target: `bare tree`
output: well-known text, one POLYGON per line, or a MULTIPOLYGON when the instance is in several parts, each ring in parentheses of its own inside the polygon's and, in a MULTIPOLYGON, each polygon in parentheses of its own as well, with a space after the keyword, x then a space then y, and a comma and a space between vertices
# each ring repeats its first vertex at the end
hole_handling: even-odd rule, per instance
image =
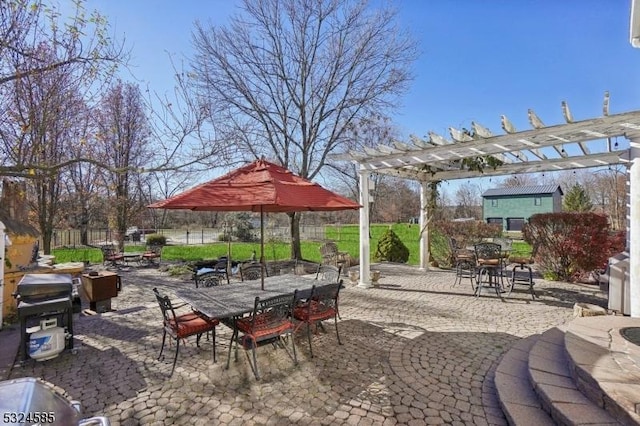
MULTIPOLYGON (((390 118, 377 114, 372 116, 355 119, 344 129, 344 140, 340 148, 345 151, 362 151, 366 148, 373 148, 379 145, 389 145, 393 140, 398 138, 399 132, 391 123, 390 118)), ((331 162, 326 164, 326 169, 322 171, 322 175, 333 179, 345 194, 349 194, 353 199, 358 199, 359 195, 359 178, 357 166, 350 162, 331 162)), ((372 193, 374 197, 374 204, 376 196, 375 191, 385 181, 385 175, 377 175, 373 174, 372 178, 374 182, 372 193)))
POLYGON ((57 6, 45 0, 3 0, 0 4, 0 85, 32 75, 44 73, 73 64, 90 69, 92 73, 110 72, 110 67, 121 62, 126 56, 122 45, 116 44, 106 31, 107 27, 105 18, 95 11, 87 15, 84 0, 74 0, 74 15, 63 21, 57 6), (44 58, 38 54, 39 45, 46 43, 57 55, 44 58), (106 63, 111 65, 107 68, 103 68, 106 63))
MULTIPOLYGON (((103 207, 101 202, 106 196, 106 186, 104 182, 104 175, 98 166, 91 163, 78 162, 69 165, 61 176, 68 199, 61 205, 61 211, 64 212, 69 226, 80 230, 80 244, 89 245, 88 230, 93 220, 98 219, 103 207)), ((69 148, 70 158, 97 157, 98 151, 95 141, 96 127, 93 120, 92 110, 80 101, 75 116, 77 124, 73 138, 73 142, 69 148)))
MULTIPOLYGON (((157 197, 168 198, 201 180, 207 173, 216 168, 234 165, 238 146, 222 138, 218 138, 216 123, 211 122, 209 108, 193 91, 192 76, 174 66, 175 85, 172 93, 159 94, 148 90, 144 99, 150 118, 149 122, 154 146, 153 156, 147 159, 146 170, 150 171, 149 182, 143 193, 147 205, 157 201, 157 197)), ((161 209, 148 209, 147 213, 153 222, 155 228, 161 227, 165 222, 169 213, 161 209)))
POLYGON ((497 186, 504 187, 521 187, 534 186, 538 185, 535 174, 515 174, 509 176, 500 182, 497 186))
POLYGON ((113 224, 118 233, 118 242, 121 248, 131 212, 131 203, 132 195, 139 186, 138 181, 139 175, 131 171, 142 169, 149 154, 146 146, 149 136, 149 128, 146 113, 139 88, 135 85, 118 82, 105 97, 96 115, 99 130, 98 143, 102 153, 101 162, 109 165, 109 169, 106 173, 106 180, 113 203, 113 224))
POLYGON ((480 206, 482 205, 481 196, 482 191, 478 185, 467 182, 459 186, 459 187, 455 194, 456 206, 456 217, 463 218, 474 218, 479 219, 482 215, 480 206))
MULTIPOLYGON (((201 96, 210 106, 209 111, 226 126, 223 131, 255 157, 268 156, 306 178, 313 179, 326 163, 327 155, 337 149, 344 140, 346 129, 356 120, 394 105, 410 80, 409 68, 416 55, 415 43, 396 23, 396 11, 384 8, 375 8, 367 1, 326 0, 244 0, 241 15, 234 16, 228 26, 204 26, 198 23, 192 37, 197 54, 193 61, 193 71, 198 81, 201 96)), ((300 258, 299 214, 291 214, 292 258, 300 258)))
MULTIPOLYGON (((17 90, 27 84, 36 84, 61 78, 68 84, 73 84, 85 103, 89 102, 104 80, 108 80, 119 64, 126 60, 126 55, 107 33, 107 23, 98 13, 86 14, 83 0, 74 0, 74 15, 63 19, 57 7, 44 0, 6 0, 0 2, 0 175, 33 179, 41 174, 54 173, 74 162, 83 161, 82 158, 65 157, 54 161, 38 161, 40 157, 29 154, 30 148, 23 145, 25 133, 29 132, 32 124, 27 116, 18 116, 14 109, 15 99, 21 95, 17 90)), ((62 121, 55 126, 63 126, 62 121)))
MULTIPOLYGON (((54 225, 60 219, 61 175, 60 169, 49 166, 66 162, 70 155, 70 148, 74 142, 74 134, 78 128, 77 115, 83 105, 80 93, 80 87, 71 63, 64 66, 59 66, 48 72, 27 74, 0 86, 0 90, 4 96, 1 106, 4 113, 0 119, 0 134, 3 150, 6 154, 5 161, 15 164, 31 164, 35 166, 25 171, 30 178, 28 188, 32 209, 37 214, 37 220, 43 240, 43 251, 49 254, 54 225)), ((37 51, 33 51, 34 61, 52 61, 56 54, 49 45, 41 44, 37 51)))
POLYGON ((607 214, 610 218, 612 230, 626 229, 626 198, 627 194, 626 181, 626 170, 624 166, 613 166, 606 169, 595 170, 582 184, 587 189, 597 209, 603 213, 607 214))

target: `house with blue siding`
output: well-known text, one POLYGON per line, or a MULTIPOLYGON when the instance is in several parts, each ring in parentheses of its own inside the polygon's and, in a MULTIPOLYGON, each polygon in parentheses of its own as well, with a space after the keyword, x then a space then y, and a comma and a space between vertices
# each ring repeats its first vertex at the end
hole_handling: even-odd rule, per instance
POLYGON ((563 193, 561 187, 557 185, 540 185, 536 186, 495 188, 486 191, 482 194, 483 202, 483 220, 490 223, 500 224, 505 231, 521 231, 523 226, 532 215, 540 213, 550 213, 562 211, 562 199, 563 193))

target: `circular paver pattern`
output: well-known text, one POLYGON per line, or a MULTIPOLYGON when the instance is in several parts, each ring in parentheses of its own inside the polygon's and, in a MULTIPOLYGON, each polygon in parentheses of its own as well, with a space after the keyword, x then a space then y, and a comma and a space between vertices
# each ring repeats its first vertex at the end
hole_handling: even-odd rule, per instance
POLYGON ((218 363, 212 364, 211 341, 203 338, 199 348, 191 338, 181 347, 175 373, 169 378, 175 347, 165 347, 165 358, 157 361, 161 340, 161 316, 152 291, 155 286, 170 294, 181 286, 193 284, 149 268, 122 270, 123 290, 111 303, 115 311, 95 316, 75 316, 75 352, 65 351, 55 359, 43 362, 30 361, 11 370, 11 377, 39 376, 82 404, 84 416, 106 415, 113 425, 213 424, 408 425, 439 424, 507 425, 493 390, 492 373, 500 357, 520 338, 545 331, 572 318, 574 302, 603 304, 603 298, 595 286, 537 281, 535 288, 541 297, 534 301, 524 288, 503 299, 491 293, 475 298, 468 282, 453 286, 454 274, 450 271, 422 271, 405 266, 375 265, 382 273, 379 288, 365 289, 349 285, 341 292, 339 329, 343 345, 338 345, 332 321, 312 337, 315 357, 311 359, 304 330, 295 337, 299 362, 296 366, 283 350, 268 346, 258 349, 258 362, 263 380, 255 381, 243 350, 239 350, 237 363, 232 356, 230 369, 225 369, 229 348, 230 330, 222 325, 216 331, 218 363))

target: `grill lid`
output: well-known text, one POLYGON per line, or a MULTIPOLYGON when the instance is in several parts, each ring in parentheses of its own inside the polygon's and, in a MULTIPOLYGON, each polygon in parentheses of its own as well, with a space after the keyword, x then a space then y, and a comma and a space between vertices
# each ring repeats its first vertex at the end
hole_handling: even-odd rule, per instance
POLYGON ((0 382, 0 412, 5 413, 4 421, 12 425, 27 425, 41 423, 49 423, 48 418, 44 421, 40 420, 28 419, 27 416, 31 417, 35 413, 46 413, 53 412, 51 419, 55 424, 76 425, 80 420, 80 414, 69 401, 41 380, 31 377, 27 377, 0 382), (7 417, 7 413, 16 413, 15 418, 7 417))
POLYGON ((16 287, 16 296, 24 300, 33 298, 44 299, 65 296, 70 297, 73 289, 71 274, 25 274, 16 287))

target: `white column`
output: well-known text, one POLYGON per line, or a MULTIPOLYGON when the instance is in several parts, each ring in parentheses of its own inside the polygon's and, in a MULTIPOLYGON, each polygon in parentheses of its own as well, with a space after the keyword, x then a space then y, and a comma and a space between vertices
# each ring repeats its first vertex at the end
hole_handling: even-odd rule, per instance
POLYGON ((640 135, 634 135, 630 140, 630 161, 628 187, 629 196, 628 201, 628 215, 627 219, 628 233, 629 260, 630 304, 630 315, 633 317, 640 317, 640 135))
POLYGON ((359 258, 360 277, 358 287, 367 288, 371 287, 370 276, 370 238, 369 240, 370 231, 369 220, 370 206, 369 202, 370 198, 369 194, 370 186, 370 173, 366 170, 361 168, 359 175, 360 197, 360 202, 361 206, 359 218, 360 226, 360 239, 359 258))
POLYGON ((427 271, 429 268, 429 260, 430 256, 429 247, 429 241, 428 228, 429 216, 428 205, 430 197, 430 188, 427 182, 420 182, 420 203, 421 209, 419 218, 420 234, 420 240, 419 244, 420 250, 420 269, 427 271))

